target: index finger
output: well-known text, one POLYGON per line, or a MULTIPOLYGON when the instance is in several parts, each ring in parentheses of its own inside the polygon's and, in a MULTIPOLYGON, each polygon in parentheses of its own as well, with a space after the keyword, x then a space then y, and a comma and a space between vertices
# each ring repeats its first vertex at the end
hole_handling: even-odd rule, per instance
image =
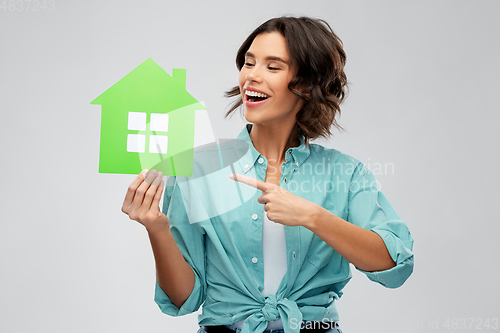
POLYGON ((235 181, 237 181, 246 184, 264 192, 265 191, 270 189, 275 185, 267 183, 266 183, 257 179, 243 175, 239 174, 230 174, 230 178, 235 181))

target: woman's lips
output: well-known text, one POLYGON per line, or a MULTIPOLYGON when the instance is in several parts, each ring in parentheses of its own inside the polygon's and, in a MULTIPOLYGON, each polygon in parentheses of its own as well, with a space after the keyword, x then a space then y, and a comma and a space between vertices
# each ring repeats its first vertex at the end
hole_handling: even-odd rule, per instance
POLYGON ((249 96, 247 95, 245 95, 244 104, 245 106, 252 107, 256 107, 261 105, 265 103, 270 97, 267 98, 262 100, 256 101, 249 101, 249 96))
POLYGON ((261 105, 265 103, 270 97, 269 95, 257 89, 251 87, 247 87, 249 88, 244 89, 244 102, 245 106, 252 107, 256 107, 261 105))

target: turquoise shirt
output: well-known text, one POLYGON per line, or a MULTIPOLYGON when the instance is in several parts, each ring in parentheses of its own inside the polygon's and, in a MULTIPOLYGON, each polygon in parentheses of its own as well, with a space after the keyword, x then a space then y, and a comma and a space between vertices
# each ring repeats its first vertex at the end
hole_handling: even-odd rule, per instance
MULTIPOLYGON (((301 226, 285 226, 287 270, 275 295, 261 295, 264 285, 262 239, 263 217, 263 205, 258 203, 257 198, 262 192, 230 179, 229 175, 232 171, 265 181, 267 159, 253 147, 249 134, 252 125, 248 124, 237 137, 247 145, 246 152, 231 163, 224 163, 224 158, 241 148, 236 145, 218 145, 195 153, 194 178, 170 177, 165 188, 163 211, 169 218, 171 231, 183 256, 193 269, 195 276, 194 289, 181 308, 176 307, 156 282, 155 301, 163 312, 174 317, 196 312, 203 303, 203 311, 197 318, 200 325, 229 325, 244 319, 242 333, 262 333, 269 322, 281 318, 286 333, 299 333, 301 320, 320 321, 339 321, 336 304, 351 276, 350 263, 311 231, 301 226), (214 165, 214 153, 220 157, 214 165)), ((346 221, 375 232, 382 238, 396 266, 388 270, 365 273, 369 279, 389 288, 396 288, 402 285, 413 271, 413 239, 406 225, 398 216, 379 188, 374 176, 363 163, 341 152, 315 144, 306 145, 301 137, 301 145, 287 150, 279 185, 291 192, 323 207, 346 221)))

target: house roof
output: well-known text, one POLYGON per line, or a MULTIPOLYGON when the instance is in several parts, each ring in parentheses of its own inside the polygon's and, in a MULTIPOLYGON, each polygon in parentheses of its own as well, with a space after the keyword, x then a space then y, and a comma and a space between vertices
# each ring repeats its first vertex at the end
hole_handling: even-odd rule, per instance
MULTIPOLYGON (((96 98, 90 103, 106 106, 113 106, 115 110, 139 110, 144 111, 167 112, 190 105, 197 104, 196 109, 205 111, 205 107, 186 91, 186 69, 172 69, 172 77, 150 58, 149 58, 96 98)), ((103 106, 103 112, 106 110, 103 106)))

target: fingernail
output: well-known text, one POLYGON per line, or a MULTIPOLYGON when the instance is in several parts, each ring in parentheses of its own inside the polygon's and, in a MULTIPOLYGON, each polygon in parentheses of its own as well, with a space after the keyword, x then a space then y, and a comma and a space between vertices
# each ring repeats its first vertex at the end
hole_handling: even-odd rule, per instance
POLYGON ((233 180, 234 180, 234 176, 235 175, 231 174, 228 176, 233 180))
POLYGON ((146 175, 147 174, 149 170, 147 169, 145 169, 141 171, 142 176, 143 175, 146 175))

